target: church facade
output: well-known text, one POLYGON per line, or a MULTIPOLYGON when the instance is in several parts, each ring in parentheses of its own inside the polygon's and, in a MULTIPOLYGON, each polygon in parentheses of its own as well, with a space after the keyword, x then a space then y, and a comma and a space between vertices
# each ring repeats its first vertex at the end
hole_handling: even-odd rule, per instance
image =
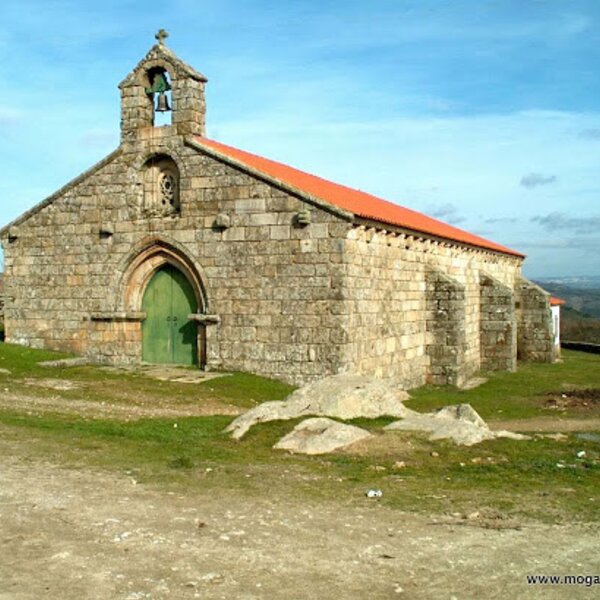
POLYGON ((461 384, 480 370, 515 369, 518 360, 552 361, 555 356, 549 295, 521 276, 522 254, 400 206, 206 138, 204 89, 207 79, 175 56, 161 39, 121 84, 121 144, 113 153, 0 231, 5 257, 5 326, 7 342, 76 353, 98 362, 118 364, 155 363, 194 364, 202 368, 249 371, 299 384, 341 371, 399 378, 408 389, 427 382, 461 384), (156 111, 171 113, 171 125, 155 126, 156 111))

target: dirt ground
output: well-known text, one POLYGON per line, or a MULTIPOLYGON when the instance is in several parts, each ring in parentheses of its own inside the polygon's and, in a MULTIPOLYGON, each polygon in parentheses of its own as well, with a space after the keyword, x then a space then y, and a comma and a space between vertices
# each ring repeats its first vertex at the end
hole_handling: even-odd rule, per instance
POLYGON ((364 506, 350 506, 340 497, 325 503, 300 502, 275 492, 260 500, 231 492, 218 495, 179 494, 147 488, 128 477, 90 469, 70 469, 29 457, 26 443, 0 439, 0 600, 49 599, 76 600, 191 598, 255 599, 302 598, 445 598, 449 599, 498 598, 595 598, 594 588, 579 586, 527 586, 526 574, 594 575, 600 571, 598 526, 586 525, 554 526, 524 523, 520 529, 495 530, 393 511, 365 497, 364 506))
POLYGON ((17 406, 19 410, 30 414, 42 414, 50 412, 77 415, 86 418, 112 418, 122 420, 133 420, 143 418, 174 418, 182 416, 239 415, 244 409, 216 401, 206 401, 202 403, 159 406, 139 406, 115 402, 100 402, 81 399, 75 400, 66 400, 57 395, 41 396, 36 396, 19 393, 0 393, 0 408, 12 410, 17 406))
MULTIPOLYGON (((526 575, 600 575, 600 526, 588 524, 561 526, 525 522, 486 529, 486 520, 408 514, 382 506, 377 499, 335 498, 325 501, 295 499, 278 488, 260 499, 232 491, 215 494, 191 492, 177 493, 142 485, 131 477, 91 468, 67 468, 32 456, 25 441, 11 439, 0 430, 0 600, 30 600, 44 598, 65 600, 213 599, 443 598, 448 600, 510 598, 595 598, 599 587, 527 585, 526 575)), ((0 407, 14 407, 31 414, 56 411, 98 418, 136 419, 141 417, 189 414, 235 414, 239 409, 222 405, 186 406, 152 408, 77 400, 65 400, 51 393, 45 397, 5 392, 0 395, 0 407)), ((49 389, 64 389, 62 379, 43 382, 49 389)))

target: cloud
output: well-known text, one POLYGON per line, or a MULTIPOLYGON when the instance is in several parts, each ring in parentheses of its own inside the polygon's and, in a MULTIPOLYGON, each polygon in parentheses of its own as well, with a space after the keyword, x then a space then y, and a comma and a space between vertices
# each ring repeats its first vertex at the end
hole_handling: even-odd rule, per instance
POLYGON ((587 251, 600 251, 600 239, 596 237, 590 238, 585 238, 577 237, 579 238, 557 239, 551 239, 543 241, 524 241, 519 243, 519 248, 551 249, 587 251))
POLYGON ((515 223, 519 220, 518 219, 513 217, 500 217, 496 218, 489 218, 484 220, 485 223, 490 224, 511 224, 515 223))
POLYGON ((546 176, 538 173, 530 173, 530 174, 523 176, 520 181, 520 185, 529 189, 531 189, 540 186, 547 185, 551 184, 555 182, 557 178, 553 175, 546 176))
POLYGON ((463 222, 467 219, 460 215, 457 210, 456 206, 450 203, 444 203, 446 204, 435 205, 428 207, 425 212, 430 216, 444 221, 450 224, 458 224, 463 222))
POLYGON ((581 131, 580 130, 579 137, 581 138, 591 140, 600 140, 600 128, 588 128, 590 129, 585 129, 581 131))
POLYGON ((544 215, 532 216, 531 221, 537 223, 547 230, 554 232, 558 230, 562 231, 566 230, 581 234, 597 233, 600 229, 600 216, 576 217, 570 217, 560 212, 554 212, 544 215))

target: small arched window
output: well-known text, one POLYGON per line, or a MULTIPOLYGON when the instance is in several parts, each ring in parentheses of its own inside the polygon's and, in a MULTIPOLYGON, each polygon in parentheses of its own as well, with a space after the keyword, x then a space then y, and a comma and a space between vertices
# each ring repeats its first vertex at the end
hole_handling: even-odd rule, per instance
POLYGON ((166 216, 180 214, 180 182, 179 171, 175 162, 169 157, 165 155, 159 155, 151 158, 144 164, 144 211, 147 216, 166 216))

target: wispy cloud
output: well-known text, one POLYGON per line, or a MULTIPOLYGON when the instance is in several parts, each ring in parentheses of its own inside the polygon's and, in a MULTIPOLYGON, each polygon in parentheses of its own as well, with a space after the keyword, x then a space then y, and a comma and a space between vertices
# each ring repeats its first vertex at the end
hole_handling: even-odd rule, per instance
POLYGON ((451 203, 443 203, 445 204, 436 205, 428 207, 425 212, 434 218, 442 220, 450 224, 458 224, 467 221, 465 217, 459 214, 457 207, 451 203))
POLYGON ((498 217, 496 218, 490 218, 484 219, 484 222, 488 224, 512 224, 517 223, 518 219, 514 217, 498 217))
POLYGON ((520 248, 543 249, 552 249, 586 251, 600 251, 600 238, 578 237, 577 238, 555 239, 549 239, 537 241, 527 241, 520 244, 520 248))
POLYGON ((566 230, 581 234, 597 233, 600 229, 600 216, 572 217, 566 215, 560 212, 552 212, 545 215, 532 216, 531 221, 537 223, 547 230, 553 232, 566 230))
POLYGON ((557 177, 553 175, 544 175, 537 173, 530 173, 530 174, 523 176, 520 181, 520 185, 529 189, 532 189, 536 187, 541 186, 548 185, 557 181, 557 177))
POLYGON ((580 138, 591 140, 600 140, 600 128, 592 128, 588 129, 585 129, 580 132, 579 135, 580 138))

